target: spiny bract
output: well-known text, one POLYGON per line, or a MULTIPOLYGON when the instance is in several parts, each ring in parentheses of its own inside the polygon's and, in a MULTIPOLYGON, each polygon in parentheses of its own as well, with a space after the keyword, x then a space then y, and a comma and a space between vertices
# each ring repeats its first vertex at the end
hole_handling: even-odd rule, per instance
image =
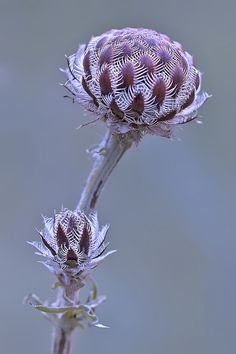
POLYGON ((105 243, 105 238, 107 233, 108 227, 107 225, 99 229, 97 215, 94 211, 88 216, 79 211, 71 211, 67 209, 62 209, 61 213, 55 214, 54 218, 48 218, 44 217, 44 227, 40 234, 42 242, 29 242, 39 250, 38 254, 48 258, 44 263, 53 273, 59 274, 64 271, 68 273, 75 274, 91 269, 97 266, 107 255, 115 251, 111 251, 105 254, 104 253, 108 244, 105 243))
POLYGON ((103 119, 117 132, 124 133, 131 130, 136 130, 144 132, 150 132, 167 137, 171 136, 171 129, 173 125, 185 123, 196 118, 198 109, 209 96, 204 92, 200 94, 201 80, 201 74, 194 66, 192 56, 184 50, 182 46, 165 35, 152 30, 140 28, 126 28, 118 30, 111 30, 99 36, 93 37, 87 45, 81 45, 76 53, 68 57, 68 67, 65 71, 68 79, 64 86, 74 95, 75 100, 85 105, 88 110, 94 112, 103 119))

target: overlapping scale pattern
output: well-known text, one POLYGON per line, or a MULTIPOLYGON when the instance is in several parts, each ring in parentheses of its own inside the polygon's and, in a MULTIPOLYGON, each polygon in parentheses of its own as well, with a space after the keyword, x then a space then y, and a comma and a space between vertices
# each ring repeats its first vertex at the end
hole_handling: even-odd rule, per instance
POLYGON ((44 227, 40 234, 41 238, 41 242, 32 242, 30 243, 38 249, 40 255, 46 257, 46 262, 43 262, 50 270, 57 274, 58 274, 64 271, 75 274, 94 268, 98 264, 109 254, 113 251, 104 254, 108 244, 105 243, 105 238, 107 233, 108 227, 107 225, 100 229, 98 223, 97 216, 95 212, 87 216, 83 212, 77 211, 71 211, 67 209, 63 209, 60 213, 55 214, 54 218, 44 218, 44 227))
POLYGON ((119 30, 112 30, 91 39, 87 45, 81 45, 78 52, 68 57, 68 67, 65 71, 68 77, 65 87, 74 95, 76 100, 84 104, 88 110, 95 112, 118 132, 124 132, 132 129, 151 131, 168 137, 172 124, 181 124, 196 118, 198 109, 209 96, 204 92, 200 94, 201 84, 201 74, 193 64, 192 56, 185 51, 182 46, 165 35, 152 30, 140 28, 127 28, 119 30))

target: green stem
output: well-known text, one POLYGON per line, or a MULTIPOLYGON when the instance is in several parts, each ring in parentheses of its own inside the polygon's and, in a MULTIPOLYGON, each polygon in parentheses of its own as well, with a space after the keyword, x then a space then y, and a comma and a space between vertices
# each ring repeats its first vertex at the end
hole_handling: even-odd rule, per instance
MULTIPOLYGON (((72 318, 68 317, 63 314, 58 314, 56 321, 53 321, 52 346, 52 354, 71 354, 71 348, 72 334, 76 328, 75 323, 72 318)), ((77 306, 79 302, 79 291, 83 284, 78 280, 71 280, 67 283, 64 283, 64 285, 57 287, 57 293, 56 306, 59 307, 73 306, 73 305, 77 306)))

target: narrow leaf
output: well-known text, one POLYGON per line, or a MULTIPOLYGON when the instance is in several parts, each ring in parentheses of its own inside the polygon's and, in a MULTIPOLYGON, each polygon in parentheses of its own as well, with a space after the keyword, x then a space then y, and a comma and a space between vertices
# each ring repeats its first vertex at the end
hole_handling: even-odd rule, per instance
POLYGON ((109 329, 109 327, 104 325, 100 323, 96 324, 94 326, 99 328, 108 329, 109 329))
POLYGON ((50 307, 39 305, 31 305, 35 308, 40 311, 48 313, 63 313, 69 311, 74 310, 74 307, 69 307, 71 306, 65 307, 50 307))

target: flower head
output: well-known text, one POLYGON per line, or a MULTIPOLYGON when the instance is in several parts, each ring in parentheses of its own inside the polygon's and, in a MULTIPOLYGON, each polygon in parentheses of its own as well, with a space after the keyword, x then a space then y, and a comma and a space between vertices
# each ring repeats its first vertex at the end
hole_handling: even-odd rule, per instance
POLYGON ((85 105, 86 109, 95 113, 117 132, 123 133, 133 130, 145 132, 150 132, 169 137, 173 125, 185 123, 196 118, 198 109, 209 96, 204 92, 200 94, 201 80, 201 73, 194 67, 192 56, 184 50, 182 46, 165 35, 152 30, 140 28, 126 28, 119 30, 111 30, 99 36, 92 37, 87 45, 81 45, 76 53, 68 57, 68 67, 65 71, 68 79, 64 86, 74 95, 75 100, 85 105))
POLYGON ((46 262, 43 262, 50 270, 57 274, 65 272, 74 275, 97 266, 107 255, 115 251, 112 251, 104 254, 108 244, 105 243, 105 238, 107 233, 108 227, 107 225, 99 229, 99 226, 96 213, 92 213, 88 216, 79 211, 71 211, 67 209, 62 209, 61 213, 55 214, 54 218, 48 218, 44 217, 44 227, 40 234, 41 238, 41 242, 29 242, 41 252, 37 253, 47 258, 46 262))

